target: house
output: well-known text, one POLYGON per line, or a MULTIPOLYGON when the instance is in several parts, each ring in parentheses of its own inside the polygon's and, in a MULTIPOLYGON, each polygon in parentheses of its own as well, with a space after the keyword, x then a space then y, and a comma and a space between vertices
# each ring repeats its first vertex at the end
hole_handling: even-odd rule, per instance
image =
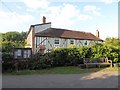
POLYGON ((27 34, 27 40, 26 38, 27 46, 25 46, 33 49, 31 50, 35 53, 39 51, 45 53, 53 50, 54 48, 67 47, 72 44, 72 45, 81 46, 87 46, 92 44, 96 42, 102 42, 103 40, 99 38, 99 33, 98 29, 96 32, 96 36, 91 33, 87 32, 76 31, 64 29, 58 28, 52 28, 51 26, 51 22, 46 23, 46 19, 43 15, 42 21, 44 22, 41 24, 39 24, 31 25, 27 34))

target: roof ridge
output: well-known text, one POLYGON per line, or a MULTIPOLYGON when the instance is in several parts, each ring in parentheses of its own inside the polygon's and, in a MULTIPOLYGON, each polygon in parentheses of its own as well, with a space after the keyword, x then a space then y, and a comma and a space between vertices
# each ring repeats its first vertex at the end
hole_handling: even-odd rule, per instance
MULTIPOLYGON (((51 26, 51 29, 59 29, 69 31, 77 32, 86 33, 91 33, 89 32, 82 31, 74 30, 67 29, 59 28, 52 28, 51 26)), ((49 28, 48 27, 48 29, 49 29, 49 28)))

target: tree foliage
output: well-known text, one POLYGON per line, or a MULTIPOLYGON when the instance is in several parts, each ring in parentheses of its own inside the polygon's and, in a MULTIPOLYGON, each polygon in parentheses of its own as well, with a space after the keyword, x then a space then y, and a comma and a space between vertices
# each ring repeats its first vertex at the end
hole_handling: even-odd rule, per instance
POLYGON ((2 52, 12 52, 12 49, 16 47, 24 47, 25 45, 26 32, 20 32, 22 33, 16 32, 9 32, 5 33, 2 33, 2 52))
POLYGON ((3 33, 2 36, 2 41, 24 41, 26 37, 26 32, 20 32, 22 33, 16 32, 6 32, 8 33, 3 33))
POLYGON ((115 38, 111 37, 112 38, 107 38, 105 39, 105 43, 104 44, 111 47, 120 48, 120 39, 119 38, 115 38))

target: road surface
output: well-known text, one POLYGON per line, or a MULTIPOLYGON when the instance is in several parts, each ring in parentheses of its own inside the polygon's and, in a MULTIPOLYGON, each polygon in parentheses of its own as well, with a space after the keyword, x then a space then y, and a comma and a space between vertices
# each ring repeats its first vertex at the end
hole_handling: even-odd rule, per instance
POLYGON ((2 78, 2 88, 118 88, 118 74, 117 70, 116 72, 98 72, 100 71, 92 73, 78 74, 49 74, 33 75, 13 75, 15 76, 9 75, 4 75, 2 78))

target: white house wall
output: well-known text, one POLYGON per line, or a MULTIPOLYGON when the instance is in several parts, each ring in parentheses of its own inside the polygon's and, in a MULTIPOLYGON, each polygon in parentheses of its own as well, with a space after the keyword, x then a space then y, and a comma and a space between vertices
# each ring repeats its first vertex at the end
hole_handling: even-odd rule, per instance
POLYGON ((67 47, 67 45, 68 39, 62 39, 61 37, 60 47, 67 47))
MULTIPOLYGON (((64 47, 68 47, 70 44, 70 39, 58 38, 44 37, 35 37, 35 49, 37 44, 37 46, 40 45, 45 45, 46 49, 45 52, 47 52, 47 50, 52 50, 54 48, 60 47, 60 48, 64 47), (55 39, 59 39, 59 44, 54 44, 55 40, 55 39), (36 41, 36 39, 37 39, 37 40, 36 41)), ((74 45, 79 46, 77 47, 82 46, 86 46, 90 45, 94 42, 96 41, 87 40, 81 40, 73 39, 74 41, 74 45), (87 41, 87 45, 85 45, 85 42, 87 41)))
POLYGON ((44 25, 40 25, 33 27, 35 28, 34 31, 35 29, 34 33, 37 33, 47 29, 47 28, 51 28, 51 24, 42 24, 44 25))
POLYGON ((47 37, 46 44, 46 51, 44 52, 47 52, 47 50, 51 50, 55 47, 54 46, 53 42, 54 44, 54 38, 51 38, 47 37))

